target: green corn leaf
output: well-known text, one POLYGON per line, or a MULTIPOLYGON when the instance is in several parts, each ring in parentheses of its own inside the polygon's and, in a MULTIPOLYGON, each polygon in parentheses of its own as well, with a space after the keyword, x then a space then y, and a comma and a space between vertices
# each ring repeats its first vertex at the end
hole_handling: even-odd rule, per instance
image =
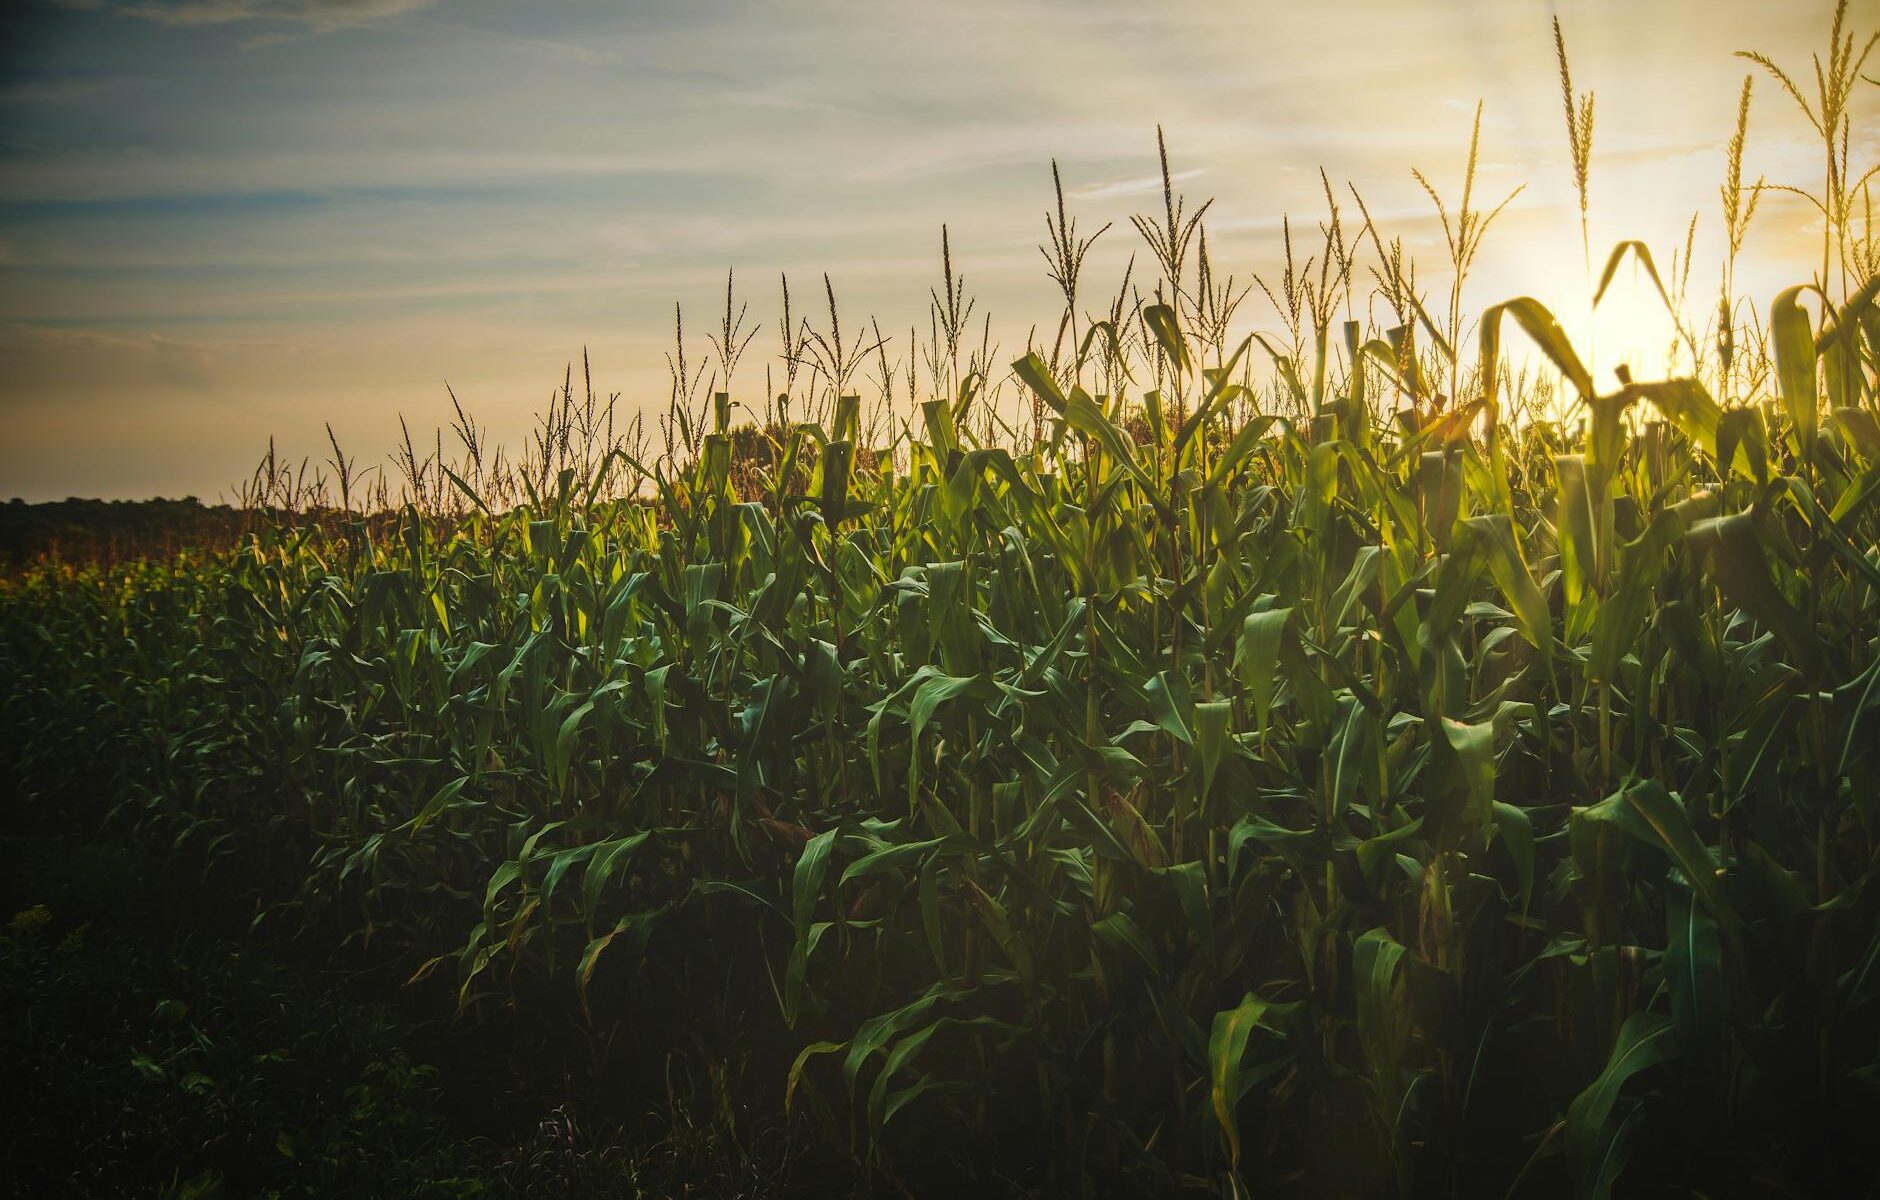
POLYGON ((1136 962, 1150 979, 1161 971, 1159 957, 1147 935, 1127 913, 1118 911, 1105 916, 1092 924, 1091 931, 1098 941, 1122 958, 1136 962))
POLYGON ((666 910, 662 908, 646 912, 630 914, 620 917, 610 931, 589 941, 576 965, 577 993, 584 1019, 591 1023, 593 1018, 589 1005, 590 984, 601 953, 623 934, 628 936, 636 952, 643 952, 654 923, 666 910))
POLYGON ((651 830, 596 844, 588 858, 582 881, 583 887, 582 896, 583 908, 590 930, 598 911, 600 896, 607 884, 612 881, 637 852, 651 838, 651 830))
POLYGON ((832 828, 810 838, 800 854, 793 873, 793 922, 799 944, 806 941, 815 906, 819 898, 830 855, 839 830, 832 828))
POLYGON ((1725 474, 1736 468, 1739 458, 1748 475, 1759 483, 1766 482, 1768 475, 1769 448, 1759 409, 1745 406, 1723 411, 1717 419, 1715 458, 1721 473, 1725 474))
POLYGON ((1352 971, 1356 993, 1357 1024, 1360 1041, 1373 1083, 1386 1102, 1386 1110, 1394 1124, 1397 1114, 1397 1100, 1403 1091, 1402 1064, 1411 1026, 1405 1003, 1402 970, 1406 949, 1381 928, 1373 928, 1360 935, 1352 945, 1352 971))
POLYGON ((812 1058, 825 1054, 839 1052, 847 1048, 849 1043, 845 1041, 825 1041, 813 1042, 800 1051, 792 1063, 787 1076, 784 1109, 787 1114, 793 1111, 793 1098, 801 1080, 804 1069, 812 1058))
POLYGON ((1611 1116, 1626 1083, 1642 1071, 1678 1056, 1679 1048, 1675 1023, 1669 1017, 1641 1010, 1627 1017, 1605 1066, 1597 1078, 1573 1100, 1566 1114, 1564 1136, 1569 1155, 1580 1171, 1583 1192, 1592 1193, 1605 1178, 1601 1154, 1613 1144, 1611 1116))
POLYGON ((936 987, 901 1007, 868 1019, 860 1025, 849 1041, 849 1050, 844 1060, 844 1075, 853 1094, 861 1070, 871 1058, 897 1036, 901 1029, 922 1019, 931 1011, 942 995, 936 987))
POLYGON ((1531 297, 1522 297, 1488 307, 1480 319, 1480 365, 1483 395, 1491 401, 1496 398, 1499 378, 1501 321, 1504 316, 1512 317, 1581 397, 1590 400, 1594 394, 1593 381, 1565 334, 1549 310, 1531 297))
POLYGON ((1467 530, 1474 552, 1484 562, 1496 584, 1508 601, 1517 618, 1522 636, 1545 655, 1551 655, 1552 641, 1551 621, 1546 602, 1516 542, 1511 520, 1504 514, 1468 518, 1458 527, 1467 530))
POLYGON ((944 845, 948 839, 941 837, 916 842, 898 843, 867 854, 850 864, 842 873, 838 884, 845 885, 856 879, 897 870, 905 863, 918 859, 944 845))
POLYGON ((1536 846, 1532 820, 1524 809, 1501 801, 1491 803, 1491 814, 1498 833, 1514 862, 1521 895, 1522 913, 1526 914, 1532 903, 1536 869, 1536 846))
POLYGON ((1784 290, 1771 305, 1770 338, 1774 349, 1780 395, 1797 437, 1800 450, 1806 456, 1812 455, 1816 437, 1819 399, 1815 339, 1809 316, 1799 303, 1799 297, 1806 287, 1798 286, 1784 290))
POLYGON ((1604 495, 1596 491, 1583 455, 1556 455, 1554 462, 1558 487, 1557 525, 1560 539, 1564 591, 1568 604, 1577 605, 1604 577, 1601 539, 1607 524, 1602 518, 1604 495))
POLYGON ((1714 1045, 1724 1032, 1723 948, 1719 923, 1695 898, 1692 889, 1675 880, 1668 882, 1665 894, 1666 906, 1667 946, 1664 961, 1664 976, 1674 1019, 1686 1046, 1714 1045))
POLYGON ((1358 844, 1354 853, 1360 872, 1374 889, 1381 887, 1379 869, 1407 847, 1412 847, 1424 828, 1424 817, 1416 817, 1394 828, 1366 839, 1358 844))
POLYGON ((1676 320, 1678 313, 1657 271, 1648 246, 1641 240, 1625 240, 1615 245, 1603 267, 1593 300, 1593 305, 1597 307, 1612 282, 1618 268, 1628 253, 1633 255, 1646 272, 1667 311, 1676 320))
POLYGON ((1200 795, 1204 801, 1210 793, 1221 760, 1231 735, 1232 704, 1229 700, 1197 703, 1194 707, 1194 736, 1202 767, 1200 795))
POLYGON ((1684 529, 1681 518, 1673 512, 1661 512, 1642 536, 1621 549, 1617 586, 1599 607, 1593 623, 1591 647, 1586 669, 1587 678, 1594 683, 1618 684, 1622 658, 1637 646, 1649 618, 1654 588, 1666 550, 1684 529))
POLYGON ((1265 1015, 1268 1004, 1248 993, 1236 1007, 1217 1013, 1212 1024, 1208 1046, 1211 1106, 1229 1149, 1230 1164, 1237 1169, 1240 1161, 1241 1147, 1236 1110, 1240 1096, 1240 1069, 1249 1037, 1265 1015))
POLYGON ((1192 366, 1186 342, 1173 309, 1166 304, 1151 304, 1142 310, 1142 320, 1149 329, 1167 361, 1178 374, 1185 377, 1192 372, 1192 366))
POLYGON ((436 791, 419 812, 403 828, 404 832, 414 833, 448 810, 461 794, 470 781, 469 777, 458 777, 444 784, 436 791))
POLYGON ((1880 419, 1867 410, 1849 407, 1840 407, 1833 410, 1830 417, 1844 435, 1870 463, 1880 463, 1880 419))
POLYGON ((1010 364, 1014 372, 1035 394, 1047 404, 1053 413, 1061 416, 1065 413, 1068 401, 1044 362, 1036 353, 1032 352, 1010 364))
POLYGON ((1734 937, 1740 929, 1741 922, 1724 889, 1719 871, 1709 850, 1698 837, 1683 804, 1673 797, 1656 780, 1643 780, 1622 793, 1625 802, 1651 831, 1656 843, 1679 868, 1715 919, 1734 937))
POLYGON ((1632 395, 1650 402, 1693 443, 1712 455, 1721 470, 1727 471, 1731 465, 1720 452, 1718 434, 1723 412, 1700 382, 1690 379, 1673 379, 1665 381, 1631 384, 1628 390, 1632 395))
POLYGON ((1469 796, 1469 824, 1480 827, 1492 818, 1495 774, 1494 729, 1492 722, 1470 724, 1444 717, 1440 723, 1446 740, 1456 755, 1469 796))
POLYGON ((1820 643, 1800 611, 1788 600, 1770 576, 1769 562, 1752 512, 1741 512, 1697 521, 1689 530, 1689 540, 1708 555, 1716 578, 1725 595, 1780 638, 1795 657, 1797 664, 1808 668, 1818 662, 1821 650, 1820 643))
POLYGON ((1189 717, 1192 710, 1185 689, 1177 679, 1172 679, 1167 672, 1159 672, 1143 686, 1155 725, 1183 744, 1193 745, 1195 740, 1189 717))
POLYGON ((1235 667, 1241 683, 1252 698, 1260 734, 1264 739, 1276 686, 1281 644, 1293 612, 1289 606, 1249 613, 1243 621, 1241 638, 1236 648, 1235 667))

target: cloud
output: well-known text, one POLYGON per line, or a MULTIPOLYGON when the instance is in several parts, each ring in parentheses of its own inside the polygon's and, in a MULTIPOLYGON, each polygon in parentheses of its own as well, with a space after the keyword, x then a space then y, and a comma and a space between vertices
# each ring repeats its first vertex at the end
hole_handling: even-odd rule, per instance
POLYGON ((376 23, 434 6, 439 0, 138 0, 132 3, 105 3, 101 0, 68 0, 68 6, 83 9, 109 8, 127 15, 165 25, 184 27, 218 26, 252 22, 270 22, 296 26, 313 33, 329 33, 376 23))
MULTIPOLYGON (((1159 173, 1105 181, 1072 188, 1068 192, 1073 198, 1083 200, 1094 200, 1150 194, 1162 190, 1164 179, 1159 173)), ((1174 172, 1170 175, 1170 182, 1178 183, 1198 177, 1206 173, 1208 168, 1193 168, 1174 172)))
POLYGON ((135 388, 140 380, 186 391, 208 392, 219 385, 217 357, 204 342, 152 332, 129 334, 101 330, 9 323, 0 327, 0 384, 18 404, 34 398, 50 403, 73 381, 75 369, 85 383, 135 388))
POLYGON ((54 106, 92 99, 120 89, 124 81, 116 79, 65 77, 50 79, 23 79, 0 85, 0 105, 35 105, 54 106))

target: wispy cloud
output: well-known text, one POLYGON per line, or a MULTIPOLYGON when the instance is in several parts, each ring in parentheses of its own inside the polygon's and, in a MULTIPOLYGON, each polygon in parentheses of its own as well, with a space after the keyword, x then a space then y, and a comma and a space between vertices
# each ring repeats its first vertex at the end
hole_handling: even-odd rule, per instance
POLYGON ((76 77, 41 79, 23 79, 0 85, 0 105, 41 106, 65 105, 108 95, 122 88, 123 80, 76 77))
POLYGON ((368 24, 434 6, 439 0, 141 0, 114 6, 126 14, 171 25, 187 26, 216 25, 253 21, 275 21, 303 25, 318 32, 328 32, 368 24))
MULTIPOLYGON (((1070 197, 1081 200, 1098 200, 1150 194, 1160 190, 1163 185, 1162 175, 1152 174, 1102 181, 1079 186, 1070 190, 1070 197)), ((1207 168, 1193 168, 1187 170, 1171 172, 1170 182, 1179 183, 1206 175, 1207 168)))
MULTIPOLYGON (((64 7, 87 11, 109 10, 143 20, 174 27, 208 27, 260 23, 282 26, 303 33, 324 34, 371 25, 436 6, 441 0, 128 0, 64 0, 64 7)), ((250 45, 279 41, 292 35, 287 33, 271 33, 251 41, 250 45)))

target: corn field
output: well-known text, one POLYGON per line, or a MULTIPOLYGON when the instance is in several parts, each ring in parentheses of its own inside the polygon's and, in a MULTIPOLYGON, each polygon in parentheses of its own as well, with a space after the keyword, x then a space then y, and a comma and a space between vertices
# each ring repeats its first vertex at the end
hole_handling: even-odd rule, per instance
MULTIPOLYGON (((272 466, 251 500, 272 507, 235 550, 94 568, 38 567, 0 588, 6 765, 16 800, 135 830, 225 878, 260 930, 378 954, 439 1010, 516 1014, 624 1079, 654 1078, 674 1056, 744 1058, 800 1136, 837 1146, 886 1180, 957 1179, 1054 1195, 1873 1195, 1880 1096, 1880 285, 1852 203, 1831 205, 1822 274, 1760 306, 1726 294, 1669 379, 1602 384, 1544 306, 1517 298, 1465 319, 1425 308, 1401 256, 1370 224, 1347 237, 1334 204, 1322 255, 1268 292, 1297 302, 1292 339, 1226 336, 1234 300, 1176 199, 1139 225, 1162 277, 1108 314, 1076 317, 1081 246, 1059 193, 1046 255, 1067 298, 1058 338, 996 367, 947 266, 922 386, 910 346, 901 387, 875 330, 783 323, 792 388, 748 426, 679 359, 664 448, 602 428, 572 375, 533 450, 497 478, 460 409, 461 462, 405 444, 403 503, 279 503, 272 466), (1367 238, 1391 328, 1343 318, 1367 238), (874 410, 855 383, 880 354, 874 410)), ((1492 216, 1462 207, 1455 277, 1492 216)), ((1661 278, 1644 246, 1620 245, 1604 277, 1629 258, 1661 278)), ((749 344, 727 301, 723 349, 749 344)))

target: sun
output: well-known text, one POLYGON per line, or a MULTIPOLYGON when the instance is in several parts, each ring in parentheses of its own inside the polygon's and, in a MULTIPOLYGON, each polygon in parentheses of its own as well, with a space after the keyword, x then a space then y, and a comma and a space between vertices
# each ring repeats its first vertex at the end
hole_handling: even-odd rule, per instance
MULTIPOLYGON (((1708 339, 1703 324, 1690 319, 1691 306, 1683 304, 1676 319, 1658 280, 1675 287, 1670 256, 1653 253, 1651 268, 1629 250, 1617 265, 1602 293, 1597 286, 1612 250, 1595 247, 1589 261, 1583 261, 1578 236, 1567 239, 1533 239, 1520 261, 1501 264, 1497 275, 1486 284, 1484 293, 1505 297, 1524 293, 1539 301, 1556 320, 1599 394, 1608 394, 1620 387, 1620 372, 1633 381, 1647 382, 1692 374, 1692 351, 1687 335, 1697 338, 1700 354, 1708 339)), ((1527 339, 1504 329, 1500 346, 1514 368, 1531 367, 1552 373, 1545 355, 1527 339)), ((1569 388, 1557 397, 1558 404, 1544 406, 1552 418, 1564 417, 1578 405, 1569 388)))
POLYGON ((1587 272, 1574 253, 1570 265, 1563 256, 1559 266, 1546 275, 1557 283, 1538 296, 1554 315, 1602 394, 1619 385, 1615 372, 1623 367, 1630 378, 1641 380, 1662 379, 1689 369, 1689 351, 1665 298, 1649 271, 1630 258, 1617 268, 1596 306, 1592 302, 1597 284, 1598 259, 1593 272, 1587 272))
POLYGON ((1634 379, 1656 379, 1672 374, 1683 355, 1679 329, 1663 296, 1645 271, 1622 265, 1587 322, 1586 353, 1598 387, 1605 388, 1614 380, 1613 372, 1623 365, 1634 379))

